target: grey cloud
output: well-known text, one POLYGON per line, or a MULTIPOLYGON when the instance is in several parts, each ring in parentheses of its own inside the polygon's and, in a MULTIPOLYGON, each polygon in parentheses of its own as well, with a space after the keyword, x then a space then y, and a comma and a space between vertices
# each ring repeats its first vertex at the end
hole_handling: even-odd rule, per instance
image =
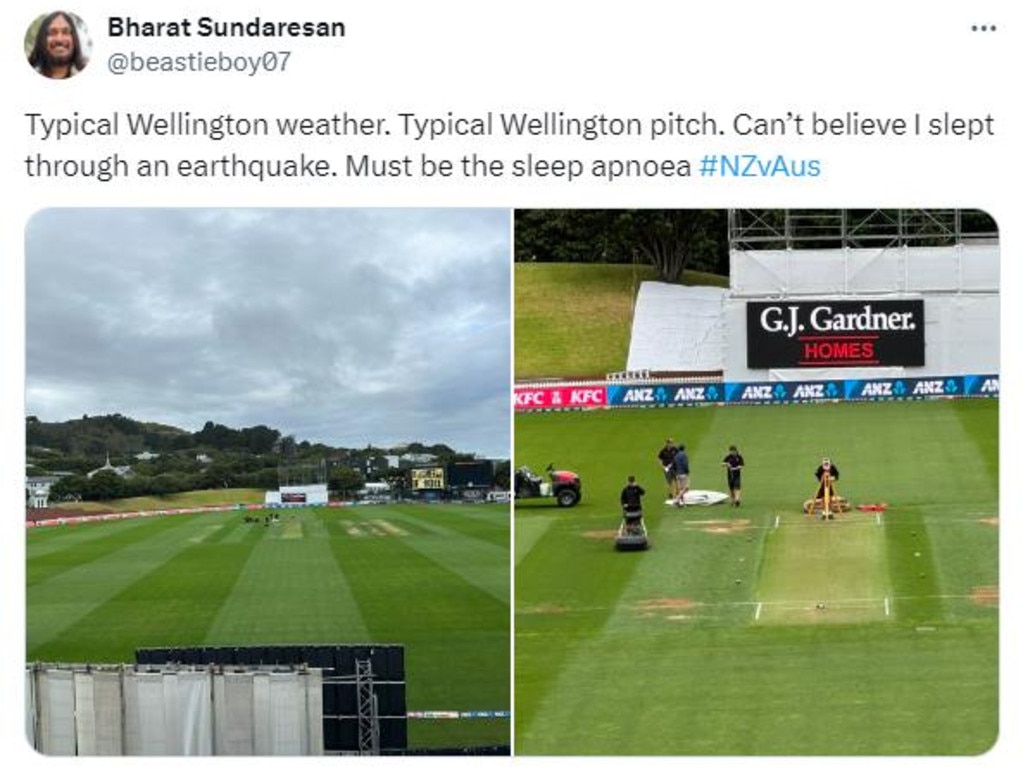
POLYGON ((473 210, 185 209, 50 209, 34 216, 27 229, 27 412, 49 422, 109 411, 197 430, 207 418, 237 427, 264 423, 309 440, 344 445, 422 440, 447 442, 461 449, 501 456, 508 455, 510 286, 509 219, 507 211, 473 210))

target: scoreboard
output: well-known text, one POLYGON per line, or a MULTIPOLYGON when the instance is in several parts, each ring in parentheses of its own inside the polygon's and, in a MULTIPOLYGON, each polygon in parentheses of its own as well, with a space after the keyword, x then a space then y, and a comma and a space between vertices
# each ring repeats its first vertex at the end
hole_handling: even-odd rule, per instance
POLYGON ((411 484, 412 490, 444 490, 446 487, 445 471, 443 467, 428 467, 426 468, 415 468, 411 470, 411 484))

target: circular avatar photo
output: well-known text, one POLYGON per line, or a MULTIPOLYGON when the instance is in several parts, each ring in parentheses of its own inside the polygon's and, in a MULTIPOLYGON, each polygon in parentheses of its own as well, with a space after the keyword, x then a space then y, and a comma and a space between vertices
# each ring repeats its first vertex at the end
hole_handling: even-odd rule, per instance
POLYGON ((66 79, 79 74, 87 65, 91 51, 91 40, 83 21, 76 14, 59 10, 39 17, 33 21, 26 32, 25 47, 29 63, 40 75, 52 79, 66 79))

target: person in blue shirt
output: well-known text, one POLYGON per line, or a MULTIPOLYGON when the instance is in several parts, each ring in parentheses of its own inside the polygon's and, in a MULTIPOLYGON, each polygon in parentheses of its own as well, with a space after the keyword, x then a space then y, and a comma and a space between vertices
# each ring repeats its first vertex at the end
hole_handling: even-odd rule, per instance
POLYGON ((677 485, 677 492, 674 500, 675 506, 680 506, 684 504, 684 498, 685 494, 689 489, 689 476, 690 472, 689 461, 684 445, 680 443, 677 451, 673 459, 677 485))

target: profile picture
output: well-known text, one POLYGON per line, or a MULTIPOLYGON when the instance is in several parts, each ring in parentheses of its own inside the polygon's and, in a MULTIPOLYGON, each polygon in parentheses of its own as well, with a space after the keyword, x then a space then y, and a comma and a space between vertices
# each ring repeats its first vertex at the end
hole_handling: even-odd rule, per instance
POLYGON ((77 75, 87 66, 91 49, 91 41, 84 23, 76 14, 61 10, 56 10, 35 19, 26 31, 25 46, 28 62, 40 75, 52 79, 65 79, 77 75))

